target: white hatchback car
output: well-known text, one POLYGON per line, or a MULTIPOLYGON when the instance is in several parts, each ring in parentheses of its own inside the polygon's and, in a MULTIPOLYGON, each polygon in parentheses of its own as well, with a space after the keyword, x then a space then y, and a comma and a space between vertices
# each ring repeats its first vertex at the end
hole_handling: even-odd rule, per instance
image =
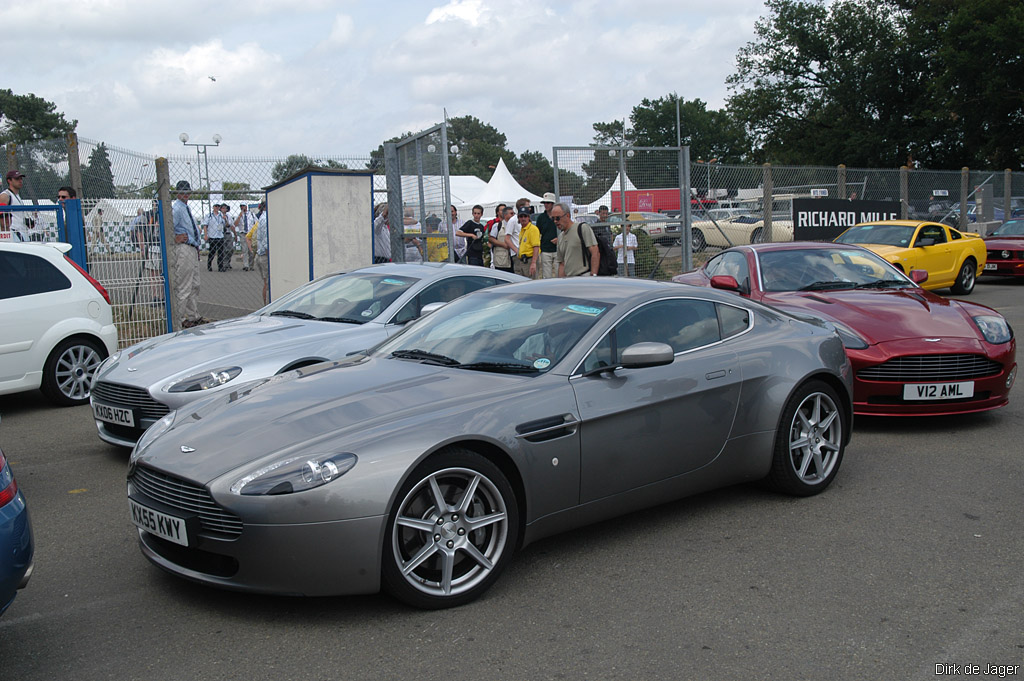
POLYGON ((0 385, 0 395, 39 388, 51 402, 64 406, 86 404, 89 399, 93 374, 105 358, 116 351, 118 338, 107 290, 65 255, 72 246, 64 243, 0 243, 0 385))

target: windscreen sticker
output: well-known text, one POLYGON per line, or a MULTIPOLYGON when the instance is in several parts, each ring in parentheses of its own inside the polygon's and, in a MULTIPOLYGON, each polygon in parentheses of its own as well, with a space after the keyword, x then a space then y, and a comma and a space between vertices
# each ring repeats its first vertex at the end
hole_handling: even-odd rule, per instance
POLYGON ((382 283, 385 284, 399 286, 404 286, 408 282, 397 279, 387 278, 382 280, 382 283))
POLYGON ((568 305, 563 311, 590 316, 598 316, 607 308, 601 308, 578 305, 568 305))
POLYGON ((369 317, 373 316, 374 312, 372 309, 367 309, 361 312, 361 316, 365 317, 369 317))
POLYGON ((533 365, 535 369, 541 370, 545 369, 551 364, 551 360, 547 358, 539 358, 534 361, 533 365))

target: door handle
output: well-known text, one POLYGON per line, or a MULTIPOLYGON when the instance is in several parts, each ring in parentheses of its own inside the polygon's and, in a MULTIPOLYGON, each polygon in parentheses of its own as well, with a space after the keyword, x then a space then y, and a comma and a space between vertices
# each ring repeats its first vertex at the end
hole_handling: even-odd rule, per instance
POLYGON ((710 372, 705 374, 705 378, 708 380, 711 380, 724 377, 726 376, 726 370, 717 370, 719 371, 710 372))

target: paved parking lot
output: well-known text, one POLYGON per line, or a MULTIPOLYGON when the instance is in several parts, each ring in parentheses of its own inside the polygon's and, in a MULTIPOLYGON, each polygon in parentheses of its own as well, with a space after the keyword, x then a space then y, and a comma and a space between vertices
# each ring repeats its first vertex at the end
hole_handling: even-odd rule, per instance
MULTIPOLYGON (((1024 396, 1017 385, 1007 409, 955 418, 859 419, 836 483, 820 497, 792 500, 747 485, 706 494, 542 541, 521 552, 499 582, 477 603, 444 612, 412 611, 384 596, 308 599, 261 597, 215 590, 165 575, 141 557, 125 499, 126 452, 104 445, 96 436, 89 408, 53 409, 36 393, 0 397, 0 440, 29 502, 37 543, 35 575, 0 622, 0 679, 383 679, 912 679, 936 678, 936 665, 1024 665, 1024 396)), ((1005 313, 1017 331, 1024 330, 1024 283, 982 281, 969 300, 990 305, 1005 313)))

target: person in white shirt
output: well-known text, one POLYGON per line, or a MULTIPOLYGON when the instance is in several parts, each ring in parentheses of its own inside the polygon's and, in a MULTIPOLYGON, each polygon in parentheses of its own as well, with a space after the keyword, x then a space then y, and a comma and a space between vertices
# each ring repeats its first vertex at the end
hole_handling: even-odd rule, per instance
MULTIPOLYGON (((0 214, 0 238, 23 242, 29 240, 25 212, 9 212, 0 214)), ((16 170, 10 170, 6 175, 7 188, 0 193, 0 206, 6 205, 17 206, 25 205, 20 195, 25 175, 16 170)))
POLYGON ((621 234, 616 235, 613 243, 613 247, 616 252, 618 264, 620 265, 620 271, 625 259, 628 277, 635 277, 635 252, 637 248, 637 239, 635 235, 631 233, 631 223, 627 222, 623 224, 623 230, 621 234))

